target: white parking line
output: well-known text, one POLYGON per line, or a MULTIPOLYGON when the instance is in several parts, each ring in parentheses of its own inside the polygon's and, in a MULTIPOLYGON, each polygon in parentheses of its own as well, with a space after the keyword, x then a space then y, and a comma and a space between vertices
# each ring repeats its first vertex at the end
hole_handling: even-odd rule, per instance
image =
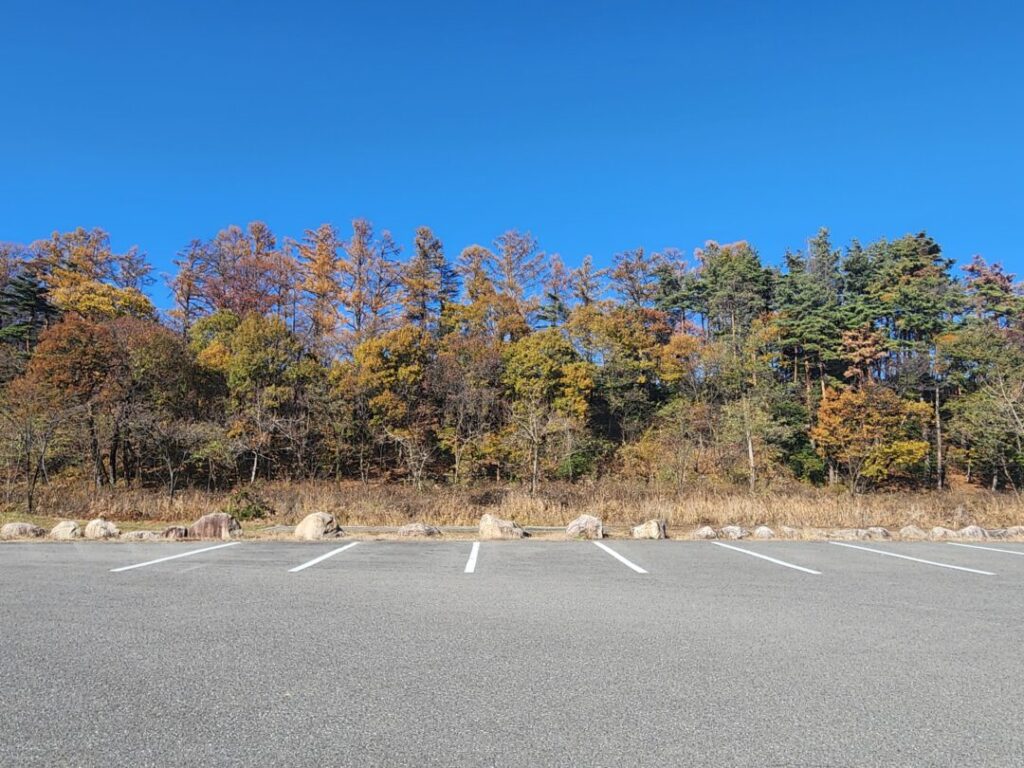
POLYGON ((1021 556, 1024 556, 1024 551, 1020 550, 1008 550, 996 547, 975 545, 952 542, 947 542, 947 543, 962 547, 966 547, 970 548, 990 551, 1004 553, 1021 556))
POLYGON ((647 574, 648 572, 639 566, 635 564, 607 546, 600 542, 594 541, 594 544, 611 555, 622 563, 636 572, 642 574, 647 574))
POLYGON ((319 563, 337 554, 357 545, 360 542, 353 542, 344 546, 337 548, 307 562, 288 570, 289 573, 296 573, 319 563))
POLYGON ((474 573, 478 557, 480 546, 480 542, 474 542, 472 546, 471 551, 464 570, 465 573, 474 573))
POLYGON ((719 546, 733 550, 783 566, 810 574, 817 575, 821 575, 821 572, 793 564, 752 551, 720 542, 711 542, 719 546))
POLYGON ((861 550, 878 554, 945 568, 984 575, 997 575, 991 572, 974 569, 917 558, 877 549, 846 543, 831 541, 830 544, 861 550))
POLYGON ((122 567, 111 569, 111 572, 120 572, 143 567, 176 559, 237 545, 241 542, 232 542, 198 549, 153 560, 122 567))

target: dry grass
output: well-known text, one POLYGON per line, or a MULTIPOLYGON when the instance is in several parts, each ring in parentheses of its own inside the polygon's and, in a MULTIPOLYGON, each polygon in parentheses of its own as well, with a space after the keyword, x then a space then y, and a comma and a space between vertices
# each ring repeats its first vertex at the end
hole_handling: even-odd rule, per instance
MULTIPOLYGON (((552 483, 533 496, 520 487, 493 484, 464 488, 437 486, 420 489, 400 484, 322 483, 272 483, 257 487, 274 514, 258 521, 242 521, 249 530, 265 525, 295 523, 313 511, 332 512, 342 525, 397 526, 414 520, 441 526, 472 526, 487 512, 532 526, 563 526, 580 514, 594 514, 611 526, 623 526, 661 517, 677 532, 703 525, 719 526, 729 524, 829 528, 884 526, 894 530, 911 523, 926 529, 936 525, 958 528, 972 523, 990 528, 1024 524, 1024 502, 1015 495, 969 488, 940 492, 875 493, 854 497, 841 490, 795 486, 751 494, 735 490, 699 489, 680 491, 633 483, 612 480, 577 485, 552 483)), ((148 490, 91 491, 79 485, 64 487, 53 485, 40 489, 34 521, 44 526, 59 518, 86 520, 102 514, 124 529, 190 521, 223 508, 230 494, 188 490, 178 493, 173 501, 164 494, 148 490)), ((29 519, 14 501, 0 509, 0 522, 29 519)))

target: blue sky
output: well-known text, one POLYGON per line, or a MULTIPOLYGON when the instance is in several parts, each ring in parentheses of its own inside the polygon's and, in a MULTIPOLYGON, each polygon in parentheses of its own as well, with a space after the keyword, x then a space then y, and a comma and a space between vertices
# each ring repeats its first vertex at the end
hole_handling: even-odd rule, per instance
POLYGON ((1023 209, 1024 14, 1019 3, 637 2, 396 3, 62 2, 3 0, 0 64, 0 240, 28 241, 80 225, 107 228, 119 249, 137 243, 164 272, 177 251, 194 237, 209 237, 226 225, 262 218, 281 236, 364 215, 408 245, 416 225, 429 224, 452 253, 513 227, 533 231, 544 248, 574 264, 590 252, 600 264, 625 247, 694 249, 708 239, 752 241, 771 264, 825 224, 840 244, 926 229, 960 262, 977 253, 1024 273, 1018 230, 1023 209))

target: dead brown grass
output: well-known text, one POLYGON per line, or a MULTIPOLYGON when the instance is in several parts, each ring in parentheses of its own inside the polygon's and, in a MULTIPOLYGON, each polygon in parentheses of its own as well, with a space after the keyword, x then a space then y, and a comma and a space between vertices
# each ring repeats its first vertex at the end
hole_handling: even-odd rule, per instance
MULTIPOLYGON (((610 480, 584 484, 550 483, 534 496, 517 486, 491 484, 464 488, 437 486, 421 489, 399 484, 325 483, 273 483, 257 486, 274 515, 257 521, 242 521, 247 529, 276 524, 292 525, 313 511, 330 511, 343 525, 396 526, 415 520, 441 526, 473 526, 486 511, 531 526, 563 526, 580 514, 594 514, 611 526, 634 524, 650 518, 664 518, 671 529, 682 530, 702 525, 789 526, 796 528, 832 528, 884 526, 894 530, 910 523, 926 529, 935 525, 957 528, 974 523, 989 528, 1024 524, 1024 502, 1015 495, 969 488, 940 492, 875 493, 853 497, 843 490, 794 486, 751 494, 731 489, 691 489, 681 491, 628 482, 610 480)), ((165 494, 149 490, 126 489, 91 491, 78 484, 68 487, 50 485, 40 490, 35 517, 40 524, 62 518, 86 520, 102 514, 125 529, 192 520, 225 507, 229 494, 190 490, 177 493, 173 501, 165 494)), ((0 509, 0 522, 28 519, 21 505, 14 500, 0 509)))

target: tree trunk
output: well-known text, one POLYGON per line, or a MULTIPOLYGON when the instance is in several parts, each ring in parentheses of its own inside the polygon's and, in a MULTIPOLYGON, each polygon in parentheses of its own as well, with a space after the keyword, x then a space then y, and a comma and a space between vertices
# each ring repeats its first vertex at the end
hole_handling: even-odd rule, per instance
POLYGON ((749 491, 754 492, 756 485, 756 465, 750 423, 749 403, 746 397, 743 397, 744 428, 748 458, 749 480, 749 491))
POLYGON ((942 430, 938 384, 936 384, 935 391, 935 404, 936 444, 936 486, 937 490, 942 490, 944 484, 942 430))
POLYGON ((250 476, 250 484, 253 484, 255 481, 257 472, 258 464, 258 452, 254 450, 253 453, 253 459, 250 476))
POLYGON ((104 483, 104 478, 105 472, 100 451, 92 406, 90 405, 87 410, 87 425, 92 456, 95 483, 96 487, 101 487, 104 483))

